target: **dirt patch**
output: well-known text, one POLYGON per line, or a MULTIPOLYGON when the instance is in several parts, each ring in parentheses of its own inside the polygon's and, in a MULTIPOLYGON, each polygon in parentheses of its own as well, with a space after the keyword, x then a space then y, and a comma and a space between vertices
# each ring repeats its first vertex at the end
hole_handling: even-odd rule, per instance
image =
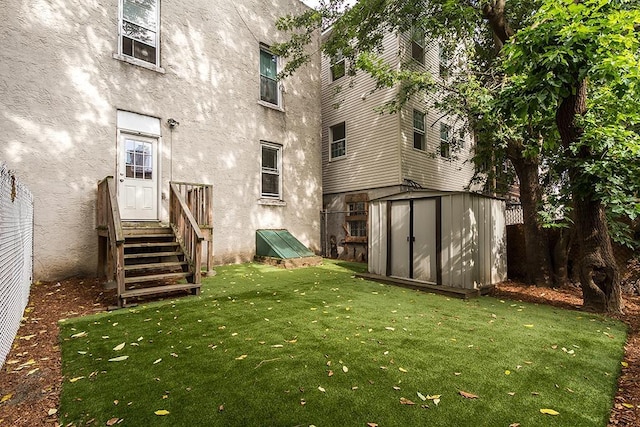
POLYGON ((105 293, 99 283, 93 279, 71 279, 59 282, 32 284, 29 302, 12 348, 0 372, 0 399, 8 399, 0 405, 0 425, 32 427, 57 425, 57 414, 48 415, 58 407, 62 379, 61 370, 61 358, 58 339, 59 332, 58 323, 60 319, 85 315, 106 310, 107 305, 115 301, 115 293, 105 293))
MULTIPOLYGON (((58 323, 60 319, 86 315, 105 310, 116 302, 115 290, 105 291, 96 279, 76 279, 58 282, 42 283, 32 285, 28 308, 11 351, 0 373, 0 399, 6 399, 0 406, 0 425, 27 427, 48 426, 58 426, 57 414, 48 415, 58 407, 62 381, 58 323)), ((630 326, 624 361, 629 365, 623 366, 609 426, 640 426, 640 296, 626 297, 626 314, 616 317, 630 326)), ((577 310, 581 305, 581 292, 579 288, 569 287, 560 289, 536 288, 510 282, 497 286, 492 293, 497 297, 550 305, 577 310)))

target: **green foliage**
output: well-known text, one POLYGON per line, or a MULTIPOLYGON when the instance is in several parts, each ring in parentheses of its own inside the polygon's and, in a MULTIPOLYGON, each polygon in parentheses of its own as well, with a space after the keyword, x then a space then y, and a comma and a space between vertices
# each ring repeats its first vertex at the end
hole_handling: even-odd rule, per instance
POLYGON ((451 426, 476 425, 506 426, 515 423, 530 426, 606 426, 621 367, 626 331, 624 324, 601 316, 485 297, 466 301, 371 282, 354 277, 365 265, 326 261, 324 266, 294 270, 251 264, 218 267, 216 276, 204 280, 201 296, 144 305, 132 309, 68 320, 60 324, 63 379, 60 411, 62 425, 105 425, 109 419, 122 420, 122 425, 221 426, 298 425, 353 426, 371 424, 405 426, 428 425, 451 426), (539 412, 550 407, 561 414, 552 418, 539 412), (460 390, 480 397, 472 400, 460 395, 460 390), (417 404, 401 404, 401 397, 417 404))
MULTIPOLYGON (((291 61, 286 72, 291 72, 307 59, 297 48, 306 40, 295 34, 331 25, 323 37, 322 51, 331 58, 340 53, 346 58, 351 73, 366 72, 376 80, 378 88, 398 87, 396 99, 380 109, 387 112, 396 112, 412 97, 425 94, 430 106, 452 116, 461 118, 476 137, 475 163, 479 172, 475 180, 508 188, 508 175, 501 174, 502 166, 509 156, 520 155, 541 165, 540 173, 548 193, 547 204, 555 201, 567 205, 569 193, 604 202, 613 218, 640 216, 640 13, 636 0, 557 0, 511 1, 506 3, 505 18, 514 35, 508 40, 501 52, 497 52, 493 33, 481 10, 487 2, 442 0, 361 0, 343 12, 344 1, 326 0, 318 11, 309 12, 299 19, 283 18, 281 28, 294 32, 290 42, 283 45, 291 61), (394 68, 380 60, 383 36, 388 33, 404 34, 416 28, 423 28, 429 42, 439 42, 448 57, 458 57, 464 59, 464 67, 450 71, 444 82, 406 62, 394 68), (569 147, 563 146, 556 124, 557 110, 562 101, 576 92, 579 82, 588 81, 587 112, 578 118, 579 138, 569 147), (578 171, 569 180, 567 170, 578 171)), ((554 206, 545 206, 546 212, 558 212, 554 206)), ((548 215, 549 224, 556 223, 552 215, 548 215)))
MULTIPOLYGON (((546 1, 534 17, 532 25, 518 32, 513 42, 505 46, 503 68, 507 78, 499 106, 508 118, 508 127, 525 131, 534 126, 545 136, 544 155, 553 169, 564 170, 571 168, 578 171, 571 179, 571 188, 576 194, 603 202, 613 217, 636 218, 640 212, 640 39, 638 29, 640 25, 640 10, 631 7, 632 1, 565 0, 561 1, 546 1), (577 117, 577 126, 582 132, 570 146, 561 146, 558 138, 550 137, 557 107, 563 100, 576 93, 576 88, 584 79, 588 82, 586 114, 577 117)), ((621 233, 614 233, 619 241, 621 233)))

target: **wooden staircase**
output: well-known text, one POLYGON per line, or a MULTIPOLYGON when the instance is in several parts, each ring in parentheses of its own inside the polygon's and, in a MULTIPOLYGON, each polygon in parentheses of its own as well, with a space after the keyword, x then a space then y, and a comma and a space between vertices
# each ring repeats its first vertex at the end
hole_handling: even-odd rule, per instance
POLYGON ((216 274, 213 268, 212 186, 207 184, 169 182, 169 226, 156 222, 123 222, 120 217, 114 176, 109 176, 98 183, 97 194, 96 225, 98 236, 98 277, 104 277, 109 283, 116 283, 118 308, 125 306, 128 298, 187 290, 196 295, 200 293, 202 270, 202 247, 206 245, 206 275, 216 274), (177 283, 186 279, 187 283, 177 283))
POLYGON ((194 272, 187 259, 171 227, 163 226, 159 223, 123 223, 124 243, 124 289, 119 295, 125 305, 127 298, 184 290, 189 290, 194 294, 200 294, 200 283, 194 283, 194 272), (176 283, 177 281, 185 279, 191 283, 176 283))

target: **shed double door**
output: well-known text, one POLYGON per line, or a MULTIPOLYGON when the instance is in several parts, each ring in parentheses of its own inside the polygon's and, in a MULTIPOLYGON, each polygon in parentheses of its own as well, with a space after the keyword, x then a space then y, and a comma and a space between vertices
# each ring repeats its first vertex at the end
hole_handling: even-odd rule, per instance
POLYGON ((388 256, 390 256, 391 275, 402 278, 408 278, 431 283, 437 283, 437 268, 436 255, 437 251, 436 214, 437 204, 435 199, 420 199, 412 200, 392 201, 390 210, 391 220, 391 249, 388 256))

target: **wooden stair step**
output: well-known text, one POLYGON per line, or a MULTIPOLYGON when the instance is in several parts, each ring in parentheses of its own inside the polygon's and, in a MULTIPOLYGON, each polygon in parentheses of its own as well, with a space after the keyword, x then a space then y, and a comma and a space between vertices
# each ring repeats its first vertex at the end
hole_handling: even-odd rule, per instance
POLYGON ((175 273, 167 273, 151 275, 142 276, 134 277, 126 277, 124 281, 125 284, 138 283, 152 281, 166 280, 177 279, 185 278, 194 274, 190 272, 177 272, 175 273))
POLYGON ((125 233, 125 238, 128 239, 136 239, 157 238, 173 238, 175 234, 171 233, 157 233, 135 234, 129 234, 125 233))
POLYGON ((178 291, 183 290, 200 289, 201 285, 199 284, 178 284, 174 285, 157 286, 124 291, 120 294, 121 299, 155 294, 160 293, 178 291))
POLYGON ((125 271, 145 270, 152 269, 165 269, 175 267, 181 267, 184 265, 189 264, 185 261, 179 261, 175 262, 163 262, 155 263, 137 264, 125 265, 125 271))
POLYGON ((126 243, 126 241, 124 242, 125 249, 130 248, 147 248, 151 247, 170 246, 179 246, 179 243, 174 241, 160 242, 154 242, 132 243, 126 243))
POLYGON ((155 257, 161 257, 176 256, 183 255, 183 252, 179 251, 167 251, 163 252, 141 253, 124 254, 125 259, 148 258, 155 257))
POLYGON ((143 234, 149 232, 164 232, 168 233, 172 232, 172 228, 168 226, 165 227, 161 226, 156 226, 152 227, 123 227, 123 231, 126 233, 133 233, 131 234, 141 233, 143 234))

